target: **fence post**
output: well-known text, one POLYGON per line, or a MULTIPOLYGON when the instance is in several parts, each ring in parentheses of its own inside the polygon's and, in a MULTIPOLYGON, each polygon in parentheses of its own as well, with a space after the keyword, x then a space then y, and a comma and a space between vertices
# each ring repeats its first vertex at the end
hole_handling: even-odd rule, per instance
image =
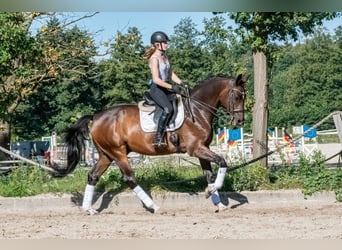
POLYGON ((341 145, 342 143, 342 112, 338 112, 340 113, 333 115, 333 119, 335 124, 335 126, 337 130, 341 145))

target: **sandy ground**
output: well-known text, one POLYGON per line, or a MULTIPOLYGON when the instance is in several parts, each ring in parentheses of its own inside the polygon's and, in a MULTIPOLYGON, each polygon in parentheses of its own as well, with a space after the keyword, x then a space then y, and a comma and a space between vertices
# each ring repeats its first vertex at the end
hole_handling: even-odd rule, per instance
POLYGON ((297 192, 284 194, 279 193, 254 197, 249 194, 237 194, 226 197, 228 204, 228 209, 218 212, 214 206, 201 194, 178 197, 161 195, 154 200, 162 207, 155 213, 151 213, 145 210, 137 199, 131 195, 124 197, 106 194, 98 197, 94 207, 99 209, 99 213, 91 216, 83 213, 78 206, 82 197, 75 195, 68 197, 37 197, 30 199, 18 199, 0 198, 0 239, 342 239, 342 203, 327 198, 311 199, 302 199, 297 192))
POLYGON ((208 209, 189 207, 182 207, 165 211, 158 214, 151 214, 138 209, 124 210, 120 209, 116 213, 106 212, 92 216, 86 216, 78 211, 33 213, 27 214, 23 213, 7 215, 0 214, 1 238, 26 239, 48 239, 52 238, 75 239, 158 239, 279 239, 342 239, 342 212, 341 205, 335 204, 309 204, 305 205, 291 204, 284 205, 270 206, 247 205, 219 213, 213 213, 212 209, 208 209))

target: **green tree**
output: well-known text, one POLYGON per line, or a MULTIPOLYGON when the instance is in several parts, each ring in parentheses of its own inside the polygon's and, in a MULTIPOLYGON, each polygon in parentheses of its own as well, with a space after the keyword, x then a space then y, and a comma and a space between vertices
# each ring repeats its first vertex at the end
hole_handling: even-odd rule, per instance
POLYGON ((135 26, 128 29, 127 34, 123 34, 122 32, 117 32, 114 43, 111 45, 112 51, 110 59, 106 62, 103 62, 102 66, 105 72, 103 73, 104 86, 107 90, 104 97, 108 106, 119 103, 136 103, 142 100, 144 92, 148 90, 148 83, 150 75, 149 71, 148 64, 143 58, 142 56, 145 50, 142 41, 142 35, 135 26))
POLYGON ((246 63, 250 60, 248 56, 244 57, 244 55, 248 53, 247 47, 242 46, 241 41, 238 41, 237 37, 234 32, 232 27, 228 26, 226 20, 223 16, 215 16, 211 18, 203 20, 204 25, 204 29, 201 33, 204 39, 201 42, 202 47, 203 47, 208 59, 210 63, 206 65, 210 67, 206 70, 213 75, 221 74, 225 74, 234 76, 241 73, 246 75, 246 63))
MULTIPOLYGON (((204 29, 201 34, 204 38, 200 43, 203 49, 207 63, 206 65, 208 68, 202 70, 204 70, 212 75, 226 75, 237 76, 238 74, 242 74, 248 77, 247 72, 250 72, 252 68, 251 54, 248 48, 241 43, 231 27, 227 25, 226 20, 223 16, 217 16, 217 15, 211 18, 203 20, 204 25, 204 29)), ((225 127, 229 127, 229 119, 227 118, 226 111, 219 108, 217 117, 214 121, 214 129, 225 127)), ((247 126, 252 122, 247 110, 245 117, 247 126)), ((247 90, 251 86, 247 84, 246 88, 247 90)))
MULTIPOLYGON (((298 31, 302 31, 305 35, 311 33, 316 25, 321 25, 323 20, 335 18, 336 13, 318 12, 311 13, 309 12, 304 13, 292 12, 237 12, 235 13, 229 13, 230 18, 234 20, 238 26, 237 33, 241 36, 242 40, 248 44, 253 52, 254 78, 254 93, 255 103, 253 109, 253 129, 254 145, 253 156, 256 157, 266 154, 268 146, 267 138, 268 114, 268 69, 267 65, 271 63, 271 59, 270 43, 277 41, 283 41, 289 39, 297 40, 300 34, 298 31)), ((267 166, 267 158, 263 158, 260 162, 263 166, 267 166)))
POLYGON ((201 38, 200 33, 196 28, 196 25, 189 16, 188 18, 183 18, 174 28, 174 34, 170 36, 171 40, 170 45, 168 52, 170 59, 172 65, 176 73, 184 82, 190 86, 192 86, 208 77, 208 72, 204 69, 207 69, 210 62, 207 59, 200 45, 201 38))
MULTIPOLYGON (((274 71, 274 77, 272 83, 272 97, 270 100, 270 123, 274 126, 289 126, 306 124, 307 125, 313 125, 330 113, 341 109, 342 92, 341 94, 342 85, 341 81, 342 77, 341 64, 342 66, 342 51, 338 44, 338 40, 334 41, 332 36, 319 29, 302 44, 299 44, 293 47, 287 46, 284 49, 285 52, 282 58, 275 64, 274 71)), ((320 126, 320 129, 331 129, 334 125, 332 119, 320 126)))
MULTIPOLYGON (((9 148, 10 136, 10 115, 17 107, 22 99, 33 91, 37 84, 37 78, 32 72, 34 67, 39 64, 39 55, 41 55, 41 51, 38 45, 28 32, 29 27, 33 19, 33 14, 23 13, 0 13, 0 146, 7 148, 9 148)), ((0 159, 8 157, 0 151, 0 159)))
MULTIPOLYGON (((84 52, 84 47, 78 45, 83 42, 87 44, 89 48, 93 46, 93 40, 82 41, 78 41, 74 44, 67 43, 61 44, 61 34, 74 22, 59 24, 57 19, 58 13, 16 12, 18 13, 0 13, 0 65, 1 63, 0 72, 0 100, 1 104, 0 113, 0 118, 2 126, 0 137, 0 145, 8 148, 10 139, 10 124, 13 114, 17 109, 19 105, 31 95, 37 92, 40 86, 53 83, 65 72, 73 72, 75 77, 78 74, 82 74, 81 65, 72 68, 70 62, 66 60, 71 57, 76 58, 84 52), (32 31, 33 24, 39 21, 43 24, 40 28, 37 34, 32 31), (44 25, 45 21, 49 21, 49 25, 44 25)), ((93 14, 79 18, 78 20, 91 16, 93 14)))
POLYGON ((57 75, 55 79, 38 86, 35 92, 24 99, 18 107, 12 117, 13 126, 12 131, 17 138, 23 140, 38 139, 43 135, 49 135, 53 131, 60 133, 67 127, 84 113, 91 112, 96 105, 96 96, 94 93, 94 79, 96 75, 96 67, 95 62, 92 58, 96 53, 96 49, 90 36, 86 31, 82 31, 76 26, 69 29, 61 30, 59 29, 60 23, 57 19, 52 18, 43 29, 45 31, 37 34, 37 39, 42 45, 43 50, 58 54, 56 66, 66 70, 56 70, 57 75), (66 48, 71 46, 78 49, 69 51, 66 48), (59 30, 58 35, 54 36, 52 30, 59 30), (51 32, 46 31, 50 28, 51 32))

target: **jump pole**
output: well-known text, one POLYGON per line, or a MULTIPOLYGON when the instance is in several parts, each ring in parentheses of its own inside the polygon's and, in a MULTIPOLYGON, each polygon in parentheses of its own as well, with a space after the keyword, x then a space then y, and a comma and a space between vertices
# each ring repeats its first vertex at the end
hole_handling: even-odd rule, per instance
POLYGON ((40 164, 36 162, 21 156, 14 153, 8 150, 1 146, 0 145, 0 150, 14 157, 15 158, 19 159, 25 162, 41 168, 42 168, 51 172, 56 172, 55 170, 51 168, 40 164))

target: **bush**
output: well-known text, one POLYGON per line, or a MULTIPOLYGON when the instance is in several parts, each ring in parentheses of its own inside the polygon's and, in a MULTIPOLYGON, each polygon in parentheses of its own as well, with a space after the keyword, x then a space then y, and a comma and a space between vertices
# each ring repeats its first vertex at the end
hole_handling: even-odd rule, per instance
POLYGON ((9 175, 1 177, 0 186, 0 195, 5 197, 12 196, 16 196, 20 197, 27 196, 31 196, 42 192, 44 188, 42 184, 46 182, 48 178, 39 168, 23 166, 16 169, 13 169, 9 175))
POLYGON ((69 176, 62 178, 54 179, 42 169, 36 167, 23 165, 11 170, 9 174, 0 176, 0 196, 9 197, 20 197, 31 196, 44 193, 69 193, 83 191, 86 183, 86 173, 83 169, 79 169, 69 176))
POLYGON ((270 181, 269 174, 267 169, 257 165, 252 165, 254 166, 248 166, 244 168, 238 169, 233 172, 229 174, 230 182, 230 187, 228 191, 242 191, 246 190, 251 191, 255 191, 261 189, 265 189, 270 186, 270 181))
POLYGON ((341 169, 334 170, 326 168, 324 164, 324 157, 318 152, 316 152, 313 157, 313 161, 311 162, 306 159, 302 156, 301 163, 301 167, 299 173, 303 182, 303 193, 310 195, 316 192, 325 190, 328 191, 333 191, 338 192, 338 190, 342 188, 342 173, 341 169))

